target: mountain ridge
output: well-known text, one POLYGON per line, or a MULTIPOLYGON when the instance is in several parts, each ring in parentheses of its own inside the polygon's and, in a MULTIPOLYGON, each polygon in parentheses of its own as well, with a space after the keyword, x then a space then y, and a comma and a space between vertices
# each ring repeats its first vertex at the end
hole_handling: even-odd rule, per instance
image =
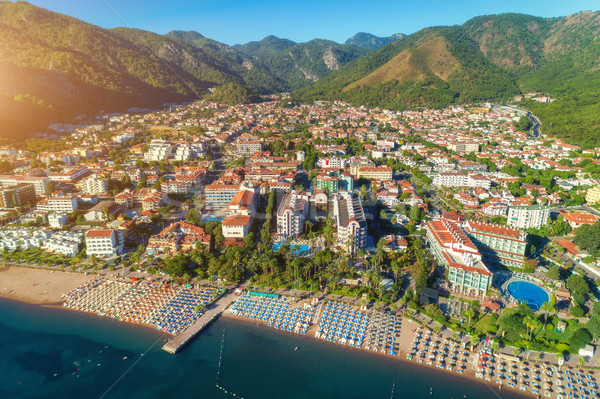
POLYGON ((471 102, 508 100, 520 92, 541 91, 557 99, 553 104, 540 104, 526 101, 522 104, 542 118, 544 131, 587 146, 600 144, 600 39, 600 13, 586 11, 564 17, 544 18, 520 14, 480 15, 458 26, 425 28, 408 36, 394 35, 388 37, 390 42, 375 50, 353 44, 374 39, 375 35, 360 32, 342 44, 320 38, 300 43, 270 35, 261 40, 240 45, 228 46, 194 31, 172 31, 165 35, 137 29, 124 28, 106 29, 23 2, 0 1, 0 77, 4 83, 0 96, 0 105, 4 111, 0 117, 3 136, 22 137, 22 130, 33 131, 80 114, 93 114, 99 110, 112 111, 192 100, 205 95, 206 89, 226 84, 243 85, 256 94, 293 91, 293 100, 340 99, 359 105, 379 106, 395 109, 426 106, 435 107, 471 102))
POLYGON ((350 38, 345 41, 344 44, 351 44, 367 49, 372 50, 376 50, 390 43, 402 38, 406 36, 405 34, 399 33, 394 34, 386 37, 379 37, 373 34, 364 32, 358 32, 350 38))

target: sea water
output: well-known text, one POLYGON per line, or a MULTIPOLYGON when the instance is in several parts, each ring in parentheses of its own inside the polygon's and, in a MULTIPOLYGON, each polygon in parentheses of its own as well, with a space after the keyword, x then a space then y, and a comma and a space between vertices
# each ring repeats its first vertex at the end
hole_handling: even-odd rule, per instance
POLYGON ((159 350, 167 337, 157 331, 93 315, 0 299, 0 398, 248 398, 484 398, 519 398, 517 394, 432 369, 358 350, 227 318, 221 318, 187 345, 175 356, 159 350))

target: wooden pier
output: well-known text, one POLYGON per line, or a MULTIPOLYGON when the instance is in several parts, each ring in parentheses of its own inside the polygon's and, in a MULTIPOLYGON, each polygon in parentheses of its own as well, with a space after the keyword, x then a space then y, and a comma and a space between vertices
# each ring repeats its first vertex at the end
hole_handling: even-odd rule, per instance
POLYGON ((174 354, 180 350, 183 346, 220 316, 223 311, 233 302, 238 298, 231 292, 226 294, 209 306, 197 320, 166 343, 162 348, 165 351, 169 353, 174 354))

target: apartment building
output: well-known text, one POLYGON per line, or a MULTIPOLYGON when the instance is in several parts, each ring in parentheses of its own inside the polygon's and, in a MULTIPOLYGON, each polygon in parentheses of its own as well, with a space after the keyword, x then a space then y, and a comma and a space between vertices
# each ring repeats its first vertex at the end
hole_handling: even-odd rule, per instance
POLYGON ((284 195, 277 211, 277 229, 279 237, 287 239, 288 238, 294 238, 302 234, 304 227, 304 222, 308 214, 308 199, 304 196, 296 191, 293 191, 284 195))
POLYGON ((60 172, 49 173, 48 176, 51 181, 64 182, 75 182, 87 173, 88 173, 88 167, 80 167, 74 166, 76 167, 70 167, 62 169, 60 172))
POLYGON ((485 263, 489 265, 502 265, 508 267, 523 267, 526 259, 525 254, 528 246, 526 233, 517 229, 498 225, 473 221, 467 221, 464 225, 465 230, 482 255, 485 263))
POLYGON ((427 238, 430 249, 440 264, 448 268, 448 282, 450 291, 460 294, 480 297, 484 297, 492 281, 493 274, 483 262, 481 254, 476 246, 457 223, 444 219, 436 219, 426 223, 427 238))
POLYGON ((149 146, 148 150, 144 155, 144 159, 148 161, 158 161, 167 160, 173 154, 173 149, 171 144, 163 140, 152 140, 149 146))
POLYGON ((85 240, 86 242, 86 250, 87 256, 105 257, 109 257, 121 255, 123 251, 124 243, 123 235, 122 231, 109 229, 104 230, 91 230, 87 232, 85 240))
POLYGON ((11 186, 0 188, 0 208, 28 208, 34 206, 37 200, 34 185, 30 183, 21 183, 14 186, 11 186))
POLYGON ((383 165, 378 167, 372 167, 366 166, 357 168, 356 178, 360 179, 361 178, 377 180, 386 181, 392 180, 393 176, 393 170, 387 166, 383 165))
POLYGON ((443 187, 468 187, 489 189, 492 181, 480 175, 471 174, 455 173, 448 172, 450 173, 439 173, 433 176, 432 185, 443 187))
POLYGON ((480 147, 478 143, 457 142, 453 143, 452 143, 447 146, 448 149, 457 153, 462 153, 479 152, 480 147))
POLYGON ((65 196, 63 197, 53 197, 41 200, 42 201, 38 202, 37 208, 39 211, 46 212, 66 213, 68 214, 74 212, 78 207, 78 196, 65 196))
POLYGON ((250 156, 257 152, 262 151, 262 143, 258 140, 236 140, 236 154, 242 156, 250 156))
POLYGON ((586 203, 589 204, 595 204, 600 202, 600 186, 596 185, 588 190, 586 194, 586 203))
POLYGON ((47 192, 46 190, 47 184, 51 180, 47 177, 31 176, 22 176, 2 175, 0 178, 0 187, 9 187, 24 183, 29 183, 34 185, 35 194, 39 197, 46 196, 47 192))
POLYGON ((180 144, 177 148, 174 155, 174 159, 180 161, 184 161, 201 157, 205 155, 204 149, 202 143, 192 143, 190 144, 180 144))
POLYGON ((222 223, 222 228, 223 236, 227 238, 243 238, 250 232, 251 222, 249 216, 239 215, 231 216, 224 219, 222 223))
POLYGON ((548 207, 540 205, 531 205, 527 206, 509 206, 507 223, 510 227, 522 229, 535 228, 539 228, 546 224, 551 212, 548 207))
POLYGON ((336 157, 331 157, 327 158, 319 158, 317 161, 317 167, 320 168, 327 168, 342 169, 346 168, 347 164, 347 160, 342 158, 336 157))
POLYGON ((354 253, 357 248, 362 248, 365 246, 367 231, 367 225, 360 197, 353 193, 341 193, 334 201, 334 216, 336 220, 339 245, 347 249, 350 253, 354 253))
POLYGON ((82 181, 77 185, 80 191, 84 194, 100 194, 108 192, 108 180, 100 178, 97 176, 92 176, 82 181))
POLYGON ((80 247, 83 241, 83 233, 63 232, 57 232, 43 242, 43 249, 50 252, 61 254, 71 257, 75 256, 79 253, 80 247))
POLYGON ((206 203, 207 207, 215 208, 219 208, 226 207, 230 203, 233 198, 240 190, 240 185, 222 184, 214 183, 205 187, 204 191, 206 203))

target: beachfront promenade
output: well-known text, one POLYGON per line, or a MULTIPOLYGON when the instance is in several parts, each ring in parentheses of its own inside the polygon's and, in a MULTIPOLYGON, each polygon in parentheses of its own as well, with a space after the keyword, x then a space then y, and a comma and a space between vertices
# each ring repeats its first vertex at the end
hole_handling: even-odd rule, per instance
POLYGON ((166 352, 173 354, 177 352, 196 335, 209 325, 233 302, 238 298, 233 292, 228 292, 208 307, 202 315, 196 319, 196 321, 167 342, 162 348, 166 352))

